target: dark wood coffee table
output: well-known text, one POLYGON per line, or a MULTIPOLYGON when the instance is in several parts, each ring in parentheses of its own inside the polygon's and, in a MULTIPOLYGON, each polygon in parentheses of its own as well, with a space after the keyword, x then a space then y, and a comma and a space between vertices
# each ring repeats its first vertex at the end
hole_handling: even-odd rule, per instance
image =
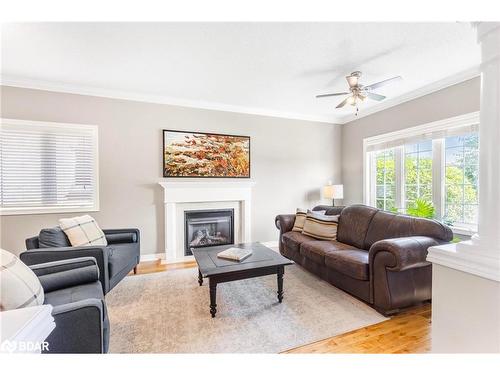
POLYGON ((259 243, 248 243, 250 244, 227 245, 196 249, 192 250, 193 254, 198 265, 199 275, 198 280, 200 287, 203 283, 203 278, 209 278, 210 302, 210 312, 212 317, 215 317, 216 311, 216 296, 217 284, 232 281, 274 274, 277 274, 277 284, 278 288, 277 293, 278 301, 281 303, 283 299, 283 283, 284 267, 288 265, 294 264, 294 262, 284 257, 275 251, 259 243), (252 248, 252 254, 241 262, 222 259, 217 257, 218 253, 231 247, 248 248, 252 248))

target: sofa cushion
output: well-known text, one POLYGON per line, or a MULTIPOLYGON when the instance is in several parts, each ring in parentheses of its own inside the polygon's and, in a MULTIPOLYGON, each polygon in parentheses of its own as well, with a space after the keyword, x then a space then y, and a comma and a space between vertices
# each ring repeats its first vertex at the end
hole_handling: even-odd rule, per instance
POLYGON ((366 235, 365 244, 365 248, 369 248, 377 241, 386 239, 413 236, 424 236, 443 241, 451 241, 453 237, 451 229, 443 224, 433 220, 392 213, 383 211, 378 211, 373 217, 366 235))
POLYGON ((342 206, 319 205, 318 205, 313 208, 312 207, 312 211, 324 211, 325 215, 340 215, 340 214, 344 207, 342 206))
POLYGON ((297 208, 295 216, 294 227, 293 225, 292 231, 301 232, 302 232, 305 221, 306 220, 307 210, 303 209, 297 208))
POLYGON ((316 240, 299 232, 295 232, 291 231, 284 234, 283 235, 283 240, 287 249, 291 250, 292 251, 299 252, 300 250, 300 246, 301 244, 307 242, 314 241, 316 240))
POLYGON ((41 230, 38 237, 38 247, 41 248, 69 247, 71 244, 68 238, 64 232, 59 226, 51 228, 46 228, 41 230))
POLYGON ((325 255, 331 252, 347 249, 354 249, 352 246, 335 241, 313 240, 301 244, 300 249, 300 253, 305 257, 318 264, 325 265, 325 255))
POLYGON ((352 205, 344 208, 340 214, 337 237, 338 241, 348 244, 361 249, 366 249, 365 244, 365 239, 371 221, 373 217, 379 210, 375 208, 363 205, 352 205))
POLYGON ((137 247, 137 243, 125 244, 114 244, 108 246, 108 254, 109 276, 110 279, 128 267, 127 273, 132 267, 130 266, 137 263, 137 258, 138 254, 137 247))
POLYGON ((325 264, 326 266, 346 275, 359 280, 369 280, 369 268, 368 251, 357 249, 345 249, 343 250, 328 252, 325 256, 325 264))
POLYGON ((100 299, 103 303, 103 338, 105 342, 104 345, 107 350, 109 335, 106 331, 109 331, 109 322, 107 314, 106 304, 104 302, 104 296, 102 287, 99 281, 96 281, 91 283, 83 284, 50 292, 45 294, 45 304, 49 304, 53 306, 57 306, 80 301, 91 298, 100 299))
POLYGON ((56 290, 45 294, 45 304, 50 304, 56 306, 79 301, 90 298, 95 298, 99 299, 104 300, 104 296, 103 292, 102 287, 99 281, 97 281, 90 283, 77 285, 72 287, 61 289, 56 290))
POLYGON ((336 240, 338 221, 338 215, 325 215, 322 213, 308 211, 304 225, 302 233, 320 240, 336 240))

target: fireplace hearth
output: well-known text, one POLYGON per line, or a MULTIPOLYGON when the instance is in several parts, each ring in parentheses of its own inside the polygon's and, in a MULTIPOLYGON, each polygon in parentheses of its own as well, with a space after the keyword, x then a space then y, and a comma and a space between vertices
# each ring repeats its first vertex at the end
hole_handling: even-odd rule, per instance
POLYGON ((234 244, 234 209, 215 209, 213 210, 196 210, 184 211, 185 221, 185 256, 192 256, 192 249, 206 247, 228 244, 234 244))

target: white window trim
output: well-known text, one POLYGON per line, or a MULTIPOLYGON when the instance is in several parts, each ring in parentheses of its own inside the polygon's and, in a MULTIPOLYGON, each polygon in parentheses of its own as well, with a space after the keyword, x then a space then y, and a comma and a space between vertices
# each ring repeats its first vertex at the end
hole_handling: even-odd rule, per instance
MULTIPOLYGON (((367 149, 371 146, 412 137, 417 137, 423 134, 439 131, 458 129, 462 127, 479 123, 479 111, 466 114, 408 128, 363 139, 363 201, 365 205, 375 206, 375 202, 372 202, 371 177, 374 172, 374 164, 367 149)), ((433 203, 439 216, 441 215, 444 209, 444 201, 442 198, 444 195, 444 184, 441 183, 444 175, 444 171, 438 169, 444 167, 441 161, 444 157, 444 146, 440 140, 433 140, 433 160, 440 160, 439 164, 433 162, 433 203)), ((397 182, 402 180, 402 160, 401 158, 403 146, 395 146, 396 166, 395 176, 397 182)), ((455 234, 470 235, 477 233, 469 228, 456 227, 450 227, 455 234)), ((396 195, 396 201, 401 208, 404 201, 404 192, 399 191, 396 195)), ((397 190, 404 190, 400 188, 397 190)))
POLYGON ((0 216, 39 214, 71 213, 75 212, 96 212, 100 210, 99 195, 99 157, 98 146, 99 142, 98 137, 98 126, 96 125, 65 123, 48 122, 0 118, 1 125, 6 124, 12 125, 49 126, 55 128, 62 128, 66 129, 70 128, 75 129, 81 129, 92 130, 93 136, 95 140, 93 147, 94 160, 93 167, 95 186, 93 198, 94 205, 91 207, 72 206, 68 207, 29 207, 24 209, 22 208, 0 208, 0 216))

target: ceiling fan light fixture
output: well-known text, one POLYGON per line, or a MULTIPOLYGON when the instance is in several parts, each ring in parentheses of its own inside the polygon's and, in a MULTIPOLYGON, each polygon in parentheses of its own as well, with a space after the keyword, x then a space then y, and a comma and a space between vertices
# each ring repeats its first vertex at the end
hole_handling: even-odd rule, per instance
POLYGON ((356 86, 358 82, 358 77, 356 76, 352 76, 352 75, 350 76, 346 76, 346 78, 350 87, 356 86))
POLYGON ((343 108, 347 104, 356 107, 356 114, 359 112, 358 105, 364 102, 366 98, 380 102, 387 98, 383 95, 373 92, 373 90, 393 82, 401 80, 402 76, 397 76, 365 86, 360 84, 359 80, 362 75, 361 71, 353 71, 350 75, 345 77, 349 85, 349 90, 350 91, 316 95, 317 98, 347 95, 352 94, 346 98, 335 107, 337 109, 343 108))

